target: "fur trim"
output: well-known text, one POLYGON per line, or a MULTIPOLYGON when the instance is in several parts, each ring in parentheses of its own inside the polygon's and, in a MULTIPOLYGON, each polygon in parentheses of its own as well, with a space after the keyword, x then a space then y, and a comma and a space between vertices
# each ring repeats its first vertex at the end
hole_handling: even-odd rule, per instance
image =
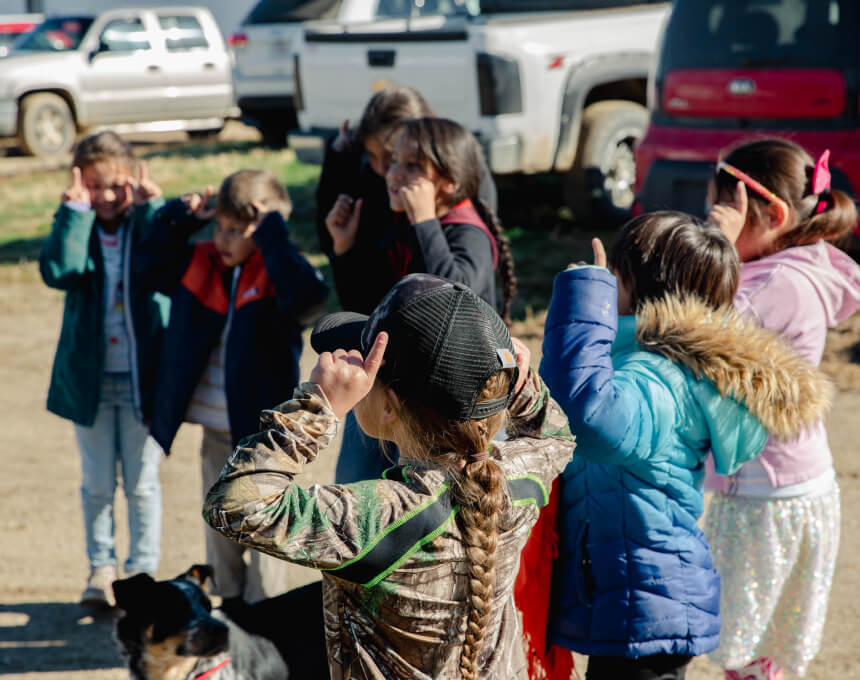
POLYGON ((712 381, 720 394, 741 401, 770 433, 780 438, 795 438, 806 427, 822 419, 830 406, 833 391, 832 384, 819 370, 797 354, 775 333, 740 317, 730 306, 714 310, 698 299, 667 296, 658 301, 651 301, 642 305, 637 316, 636 338, 641 346, 687 368, 694 376, 712 381))

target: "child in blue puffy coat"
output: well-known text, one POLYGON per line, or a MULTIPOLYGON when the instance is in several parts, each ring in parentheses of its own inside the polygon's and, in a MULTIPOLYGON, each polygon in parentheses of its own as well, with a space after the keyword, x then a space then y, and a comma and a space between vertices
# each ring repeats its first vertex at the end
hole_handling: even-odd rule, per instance
POLYGON ((560 591, 551 631, 553 642, 590 657, 586 678, 683 678, 690 659, 718 647, 720 580, 698 520, 703 511, 704 460, 712 450, 718 473, 729 474, 761 451, 769 434, 791 436, 821 416, 827 405, 828 385, 817 371, 780 343, 774 335, 740 319, 731 308, 739 277, 739 261, 731 243, 714 227, 681 213, 659 212, 635 218, 621 230, 606 262, 601 243, 595 239, 595 266, 572 266, 557 276, 546 324, 541 375, 565 411, 577 440, 576 455, 562 475, 560 509, 560 591))

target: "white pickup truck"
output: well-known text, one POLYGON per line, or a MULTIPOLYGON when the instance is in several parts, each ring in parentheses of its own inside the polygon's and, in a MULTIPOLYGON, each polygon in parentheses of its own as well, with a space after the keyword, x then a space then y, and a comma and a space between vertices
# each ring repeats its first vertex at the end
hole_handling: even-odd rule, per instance
POLYGON ((565 198, 578 220, 626 214, 633 201, 634 166, 633 145, 643 135, 647 122, 646 85, 660 31, 669 10, 669 3, 642 0, 427 0, 413 0, 416 9, 410 18, 358 23, 324 22, 306 24, 303 39, 297 46, 295 56, 300 129, 305 133, 326 135, 335 131, 345 118, 356 122, 371 93, 390 83, 409 85, 421 91, 438 114, 455 119, 475 132, 486 150, 489 166, 495 174, 555 172, 562 176, 565 198))

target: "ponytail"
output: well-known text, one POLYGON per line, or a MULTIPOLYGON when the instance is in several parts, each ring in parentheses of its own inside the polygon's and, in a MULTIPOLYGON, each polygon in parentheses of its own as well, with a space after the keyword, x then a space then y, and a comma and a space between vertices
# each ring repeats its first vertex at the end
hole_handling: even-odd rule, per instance
POLYGON ((821 212, 815 214, 815 209, 819 202, 819 196, 807 196, 814 199, 811 207, 806 213, 812 213, 809 217, 801 221, 793 228, 783 235, 777 245, 780 249, 793 246, 810 244, 822 240, 833 241, 845 236, 853 230, 858 220, 858 210, 852 198, 847 194, 841 191, 831 189, 820 197, 827 202, 827 207, 821 212))
POLYGON ((477 197, 473 202, 479 215, 487 226, 496 242, 499 256, 499 269, 502 281, 502 287, 504 303, 501 316, 505 324, 510 328, 511 322, 511 302, 517 291, 518 284, 515 274, 513 257, 509 239, 504 233, 503 228, 496 214, 485 200, 477 197))

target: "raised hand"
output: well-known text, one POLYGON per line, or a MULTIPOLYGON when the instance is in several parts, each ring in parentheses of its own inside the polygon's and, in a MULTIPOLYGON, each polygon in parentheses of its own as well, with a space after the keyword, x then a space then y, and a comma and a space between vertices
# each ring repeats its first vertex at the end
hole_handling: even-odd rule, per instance
POLYGON ((310 375, 310 381, 319 385, 326 397, 336 417, 341 418, 367 395, 372 388, 379 369, 383 363, 383 357, 388 341, 388 333, 382 332, 377 335, 373 346, 365 359, 358 350, 347 351, 340 348, 333 353, 325 352, 319 356, 317 363, 310 375))
POLYGON ((531 356, 529 348, 519 338, 511 336, 511 340, 514 346, 517 365, 519 370, 518 378, 513 395, 519 394, 526 382, 530 369, 530 364, 531 356))
POLYGON ((354 245, 357 234, 363 198, 356 200, 345 194, 340 194, 326 218, 326 226, 332 238, 334 255, 340 255, 348 251, 354 245))
POLYGON ((349 119, 343 121, 340 127, 339 132, 332 145, 332 149, 337 152, 345 152, 351 149, 352 143, 352 138, 349 129, 349 119))
POLYGON ((247 226, 242 235, 246 238, 250 238, 257 229, 267 215, 272 211, 265 207, 264 204, 259 201, 252 201, 251 204, 255 211, 255 217, 247 226))
POLYGON ((135 205, 141 205, 149 201, 162 195, 161 189, 154 181, 149 178, 147 165, 145 161, 141 161, 139 165, 139 173, 136 185, 132 181, 133 195, 133 201, 135 205))
POLYGON ((216 209, 209 206, 210 201, 213 194, 213 187, 208 184, 205 191, 202 196, 196 193, 186 194, 181 197, 181 199, 190 213, 199 220, 208 221, 212 219, 216 213, 216 209))
POLYGON ((83 183, 81 169, 78 167, 73 167, 71 185, 63 192, 61 200, 64 203, 72 202, 86 204, 91 204, 91 197, 89 192, 83 183))
MULTIPOLYGON (((598 238, 593 238, 591 241, 594 259, 594 265, 600 267, 607 268, 607 258, 602 241, 598 238)), ((587 263, 583 261, 569 264, 566 269, 568 270, 577 268, 583 266, 587 266, 587 263)))
POLYGON ((401 186, 399 190, 407 217, 412 225, 436 218, 436 187, 433 182, 426 178, 422 177, 412 183, 401 186))
POLYGON ((735 187, 733 204, 721 203, 714 205, 706 219, 707 222, 718 227, 729 240, 734 244, 737 240, 746 222, 748 210, 748 198, 746 187, 740 180, 735 187))

